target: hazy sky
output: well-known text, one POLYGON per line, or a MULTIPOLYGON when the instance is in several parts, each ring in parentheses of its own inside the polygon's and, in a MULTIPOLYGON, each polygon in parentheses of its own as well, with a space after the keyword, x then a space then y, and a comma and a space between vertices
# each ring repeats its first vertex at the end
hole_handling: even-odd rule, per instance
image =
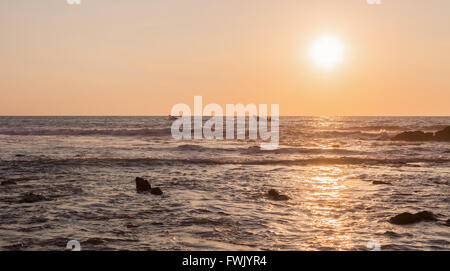
POLYGON ((81 5, 68 5, 66 0, 0 0, 0 115, 168 115, 173 105, 179 103, 193 104, 193 95, 202 95, 205 103, 253 103, 280 104, 280 115, 450 115, 450 0, 382 0, 382 5, 368 5, 366 0, 271 0, 82 0, 81 5), (317 67, 308 56, 308 47, 322 35, 332 35, 341 41, 345 48, 344 60, 333 69, 325 70, 317 67))

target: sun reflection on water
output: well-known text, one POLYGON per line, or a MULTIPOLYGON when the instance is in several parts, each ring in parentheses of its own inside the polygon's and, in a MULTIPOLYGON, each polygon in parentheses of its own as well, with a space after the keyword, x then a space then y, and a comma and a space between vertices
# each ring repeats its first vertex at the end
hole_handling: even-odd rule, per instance
POLYGON ((343 173, 342 169, 338 167, 320 166, 312 168, 314 175, 303 180, 301 185, 304 190, 304 207, 310 215, 311 220, 315 234, 314 235, 314 242, 318 244, 324 249, 345 249, 353 246, 351 236, 347 231, 345 215, 346 204, 347 199, 345 195, 346 186, 342 177, 343 173))

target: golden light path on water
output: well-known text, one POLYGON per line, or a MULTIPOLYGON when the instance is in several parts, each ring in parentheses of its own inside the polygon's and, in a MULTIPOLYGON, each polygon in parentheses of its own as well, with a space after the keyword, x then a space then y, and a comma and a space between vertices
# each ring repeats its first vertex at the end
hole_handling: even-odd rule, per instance
POLYGON ((359 227, 357 221, 351 221, 347 210, 352 207, 353 202, 351 188, 344 184, 344 170, 336 166, 315 166, 309 169, 312 174, 308 177, 300 175, 290 177, 297 192, 295 197, 297 209, 291 215, 296 225, 295 229, 287 225, 283 225, 278 229, 280 236, 288 232, 297 231, 299 239, 295 242, 296 249, 306 249, 314 244, 324 250, 343 250, 355 248, 355 243, 352 237, 352 232, 359 227), (303 240, 302 236, 309 236, 303 240))
POLYGON ((341 190, 345 189, 345 185, 342 184, 342 180, 338 177, 342 170, 336 167, 319 167, 319 175, 305 180, 305 185, 309 184, 311 188, 308 192, 309 196, 304 201, 307 206, 305 206, 311 213, 313 220, 313 225, 321 229, 325 229, 329 234, 325 234, 316 235, 316 242, 325 247, 329 246, 330 248, 339 249, 351 240, 350 236, 348 236, 342 228, 342 219, 334 214, 335 208, 346 202, 343 202, 342 197, 341 190))

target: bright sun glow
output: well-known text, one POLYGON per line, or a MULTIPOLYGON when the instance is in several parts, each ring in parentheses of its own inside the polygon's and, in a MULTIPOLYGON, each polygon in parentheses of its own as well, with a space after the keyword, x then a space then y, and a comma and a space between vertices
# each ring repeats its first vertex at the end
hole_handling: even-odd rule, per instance
POLYGON ((309 54, 313 62, 318 66, 322 68, 329 69, 334 67, 342 61, 344 54, 344 47, 342 43, 337 39, 331 36, 324 36, 319 38, 313 42, 310 48, 309 54))

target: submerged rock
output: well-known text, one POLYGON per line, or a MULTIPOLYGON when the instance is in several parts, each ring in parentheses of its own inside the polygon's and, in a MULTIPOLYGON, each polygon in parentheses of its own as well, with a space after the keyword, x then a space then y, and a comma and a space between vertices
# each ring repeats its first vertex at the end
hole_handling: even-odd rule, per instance
POLYGON ((19 203, 31 203, 43 201, 51 201, 51 199, 39 194, 35 194, 31 192, 23 195, 21 201, 20 199, 19 203))
POLYGON ((450 141, 450 125, 442 130, 438 131, 435 133, 419 131, 411 131, 403 132, 393 137, 392 140, 407 141, 450 141))
POLYGON ((135 180, 136 184, 136 190, 138 193, 147 192, 151 190, 151 186, 148 181, 142 178, 138 177, 137 176, 135 180))
POLYGON ((412 224, 424 221, 437 221, 437 219, 435 215, 431 212, 427 211, 423 211, 415 214, 412 214, 408 212, 405 212, 397 215, 389 219, 389 222, 393 224, 402 225, 412 224))
POLYGON ((382 184, 389 185, 393 185, 391 183, 382 181, 373 181, 372 184, 377 185, 384 185, 382 184))
POLYGON ((272 199, 274 200, 285 201, 291 199, 288 196, 281 194, 280 193, 278 190, 274 189, 270 189, 268 192, 268 196, 272 199))
POLYGON ((162 195, 163 193, 161 189, 156 187, 157 188, 151 188, 151 194, 156 195, 162 195))

